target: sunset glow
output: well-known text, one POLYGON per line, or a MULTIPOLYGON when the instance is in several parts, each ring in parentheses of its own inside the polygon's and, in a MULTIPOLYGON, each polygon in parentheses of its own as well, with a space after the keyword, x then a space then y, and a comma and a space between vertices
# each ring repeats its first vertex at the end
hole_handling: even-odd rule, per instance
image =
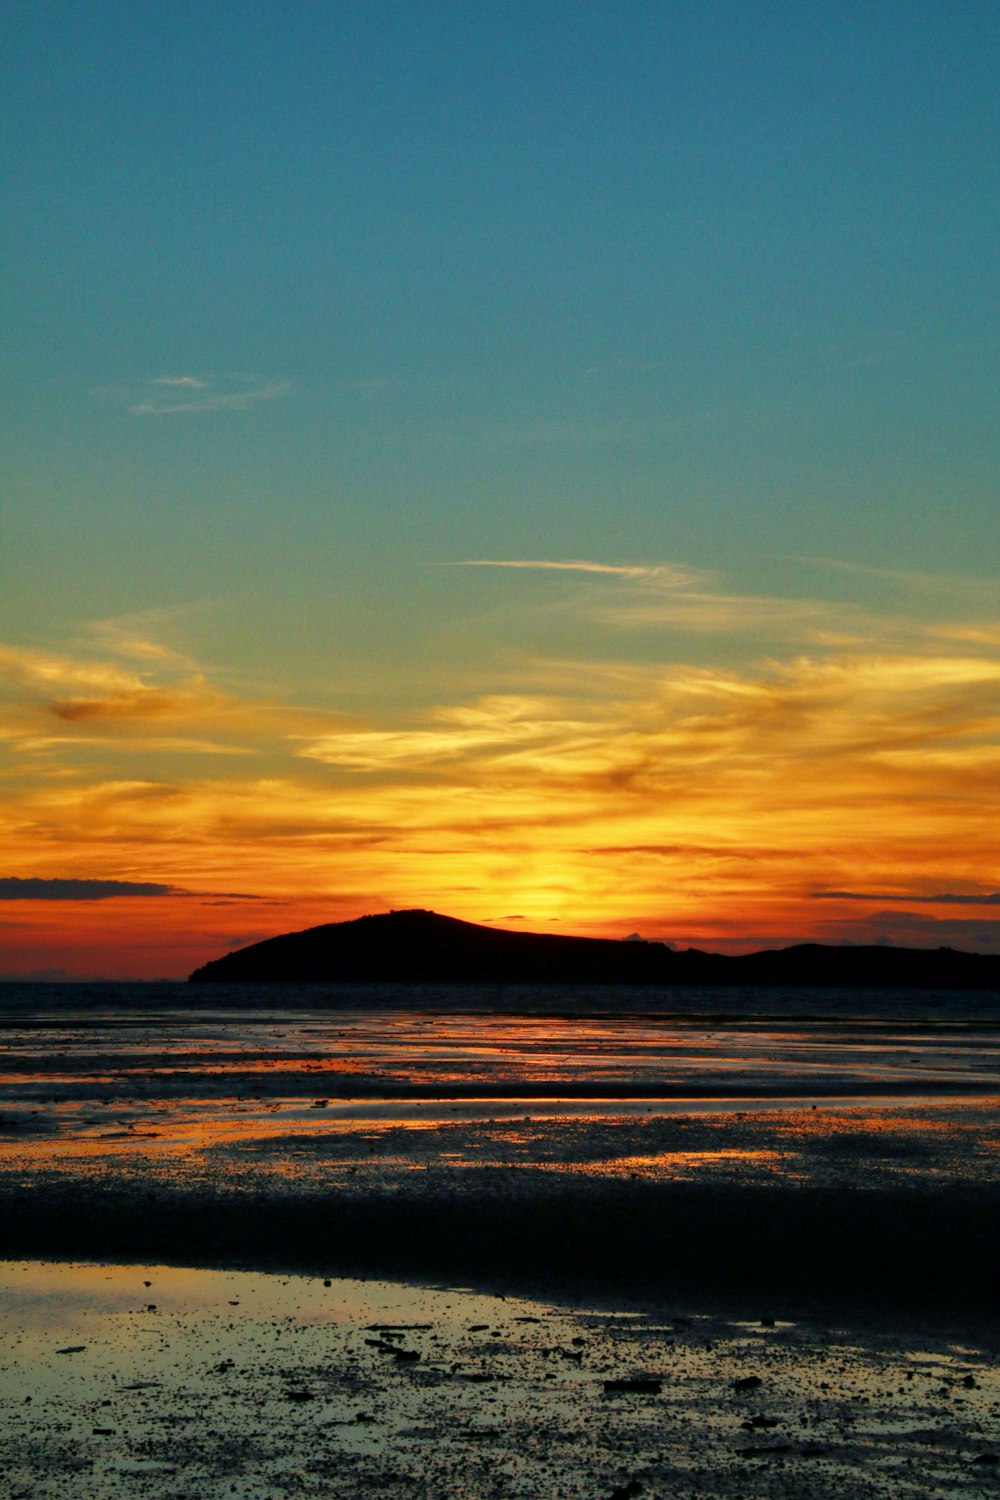
MULTIPOLYGON (((5 943, 13 970, 48 951, 54 963, 148 975, 180 973, 220 951, 267 934, 396 906, 423 905, 477 921, 621 936, 632 930, 682 944, 760 946, 806 938, 867 940, 989 942, 998 880, 995 830, 1000 804, 1000 649, 989 643, 990 621, 961 619, 941 625, 868 619, 866 639, 756 657, 739 666, 540 659, 505 664, 503 690, 370 717, 246 698, 154 640, 73 656, 7 649, 5 831, 6 862, 25 879, 136 881, 168 887, 162 894, 108 894, 93 900, 8 899, 5 943)), ((600 598, 579 603, 599 613, 609 606, 600 598)))
POLYGON ((323 922, 413 905, 488 924, 740 951, 807 940, 1000 950, 1000 586, 998 578, 994 173, 996 16, 989 6, 843 17, 834 8, 752 11, 593 5, 402 10, 387 26, 378 6, 139 14, 14 6, 11 195, 0 617, 0 976, 179 977, 235 946, 323 922))

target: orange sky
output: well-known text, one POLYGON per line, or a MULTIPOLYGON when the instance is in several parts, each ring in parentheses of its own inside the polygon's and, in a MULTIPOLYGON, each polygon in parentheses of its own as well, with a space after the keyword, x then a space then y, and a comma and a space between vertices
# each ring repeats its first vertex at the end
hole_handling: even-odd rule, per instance
MULTIPOLYGON (((999 950, 1000 629, 982 607, 931 618, 814 601, 744 597, 673 571, 576 564, 573 604, 584 629, 604 631, 603 657, 509 655, 480 670, 489 692, 442 672, 420 705, 387 696, 370 716, 338 711, 336 691, 301 706, 240 690, 239 673, 207 668, 166 640, 141 633, 142 620, 110 622, 63 650, 0 646, 3 675, 0 972, 175 977, 229 948, 274 933, 393 907, 420 905, 465 918, 522 928, 623 936, 633 931, 681 944, 740 949, 801 940, 878 940, 999 950), (672 659, 625 654, 636 616, 669 616, 676 643, 672 659), (9 880, 154 882, 167 892, 64 899, 84 887, 39 886, 34 900, 9 880)), ((529 574, 544 599, 545 563, 529 574)))

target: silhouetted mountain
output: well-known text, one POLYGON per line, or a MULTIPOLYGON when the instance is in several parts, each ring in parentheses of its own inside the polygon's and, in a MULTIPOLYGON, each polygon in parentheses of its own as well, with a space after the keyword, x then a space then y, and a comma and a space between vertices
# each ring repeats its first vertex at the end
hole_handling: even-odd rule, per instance
POLYGON ((274 983, 402 982, 406 983, 696 985, 1000 990, 1000 958, 945 949, 927 950, 884 947, 831 947, 809 944, 733 957, 693 950, 675 951, 660 943, 514 932, 477 925, 422 910, 405 910, 324 925, 258 942, 200 967, 190 977, 191 982, 274 983))

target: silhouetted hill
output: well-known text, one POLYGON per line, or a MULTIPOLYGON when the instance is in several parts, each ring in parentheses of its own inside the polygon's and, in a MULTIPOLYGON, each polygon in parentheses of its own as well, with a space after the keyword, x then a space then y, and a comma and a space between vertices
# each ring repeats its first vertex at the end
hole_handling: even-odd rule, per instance
POLYGON ((693 950, 675 951, 662 944, 516 932, 485 927, 421 910, 406 910, 320 926, 256 943, 203 966, 190 975, 191 982, 272 983, 402 982, 409 983, 695 985, 1000 990, 1000 958, 947 949, 927 950, 884 947, 831 947, 809 944, 733 957, 693 950))

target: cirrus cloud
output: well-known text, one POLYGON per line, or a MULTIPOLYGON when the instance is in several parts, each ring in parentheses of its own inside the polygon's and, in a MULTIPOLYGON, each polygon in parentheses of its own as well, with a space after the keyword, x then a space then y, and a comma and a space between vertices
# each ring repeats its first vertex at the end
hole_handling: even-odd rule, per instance
POLYGON ((93 398, 106 404, 123 407, 134 417, 182 416, 216 412, 242 412, 291 395, 293 384, 286 379, 267 379, 254 375, 237 374, 218 376, 161 376, 132 385, 96 387, 89 392, 93 398))

